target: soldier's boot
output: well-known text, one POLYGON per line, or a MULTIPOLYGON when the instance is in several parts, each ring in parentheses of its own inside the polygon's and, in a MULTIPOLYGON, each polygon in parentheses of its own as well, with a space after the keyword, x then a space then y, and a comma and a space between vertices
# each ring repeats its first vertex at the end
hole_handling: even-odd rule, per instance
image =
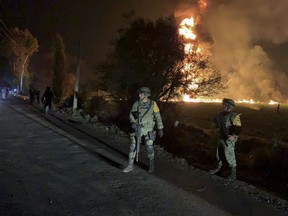
POLYGON ((153 171, 154 173, 154 159, 150 159, 149 168, 148 172, 152 173, 153 171))
POLYGON ((222 164, 222 162, 220 161, 215 169, 209 171, 210 175, 213 175, 217 173, 221 170, 222 164))
POLYGON ((129 160, 128 166, 124 169, 123 170, 124 174, 125 173, 131 172, 134 168, 134 160, 130 159, 129 160))
POLYGON ((236 167, 231 167, 231 172, 227 179, 230 181, 232 181, 232 182, 236 180, 237 176, 236 178, 236 167))

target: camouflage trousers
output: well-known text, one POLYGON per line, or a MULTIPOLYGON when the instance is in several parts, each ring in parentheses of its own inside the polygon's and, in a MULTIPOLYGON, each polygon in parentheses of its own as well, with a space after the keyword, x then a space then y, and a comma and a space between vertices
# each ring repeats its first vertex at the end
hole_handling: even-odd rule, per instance
POLYGON ((237 137, 234 141, 225 140, 221 139, 218 140, 218 144, 216 154, 216 158, 218 162, 218 164, 221 163, 221 160, 219 155, 220 151, 223 151, 225 158, 227 161, 229 165, 229 167, 235 167, 237 166, 235 154, 235 145, 237 141, 237 137))
MULTIPOLYGON (((151 133, 147 131, 143 131, 141 134, 141 137, 140 144, 142 140, 144 137, 145 143, 145 144, 147 152, 148 155, 147 155, 150 160, 154 159, 154 150, 153 145, 155 138, 156 137, 151 136, 151 133)), ((137 149, 136 148, 136 140, 135 133, 131 133, 130 136, 131 143, 130 145, 129 160, 133 160, 134 161, 136 154, 137 149)), ((153 132, 152 132, 152 133, 156 134, 153 132)))

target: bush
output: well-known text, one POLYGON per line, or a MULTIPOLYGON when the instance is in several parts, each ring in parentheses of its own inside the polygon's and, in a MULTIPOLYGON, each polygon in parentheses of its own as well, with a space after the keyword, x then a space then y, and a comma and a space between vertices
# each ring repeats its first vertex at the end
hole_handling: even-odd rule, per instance
POLYGON ((90 111, 93 113, 99 113, 104 110, 106 110, 105 107, 107 106, 107 102, 104 98, 104 97, 99 96, 95 96, 91 98, 90 103, 90 111))

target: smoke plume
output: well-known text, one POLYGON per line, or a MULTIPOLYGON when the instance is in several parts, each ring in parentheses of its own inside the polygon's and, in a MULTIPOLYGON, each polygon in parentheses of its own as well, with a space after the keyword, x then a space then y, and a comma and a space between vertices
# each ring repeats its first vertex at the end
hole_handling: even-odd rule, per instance
POLYGON ((281 71, 277 70, 277 62, 273 61, 269 55, 269 50, 264 49, 265 44, 271 44, 277 46, 287 43, 288 39, 288 15, 286 11, 288 10, 288 1, 284 0, 273 1, 267 0, 236 0, 232 1, 212 1, 204 18, 204 24, 213 41, 213 52, 215 57, 215 61, 223 73, 228 76, 229 89, 226 95, 239 100, 244 99, 251 99, 263 101, 275 100, 282 102, 287 101, 288 79, 286 71, 281 71))

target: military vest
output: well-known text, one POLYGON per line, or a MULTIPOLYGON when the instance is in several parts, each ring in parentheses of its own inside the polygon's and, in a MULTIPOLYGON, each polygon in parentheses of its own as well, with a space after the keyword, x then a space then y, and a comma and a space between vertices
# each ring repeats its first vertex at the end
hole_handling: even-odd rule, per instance
POLYGON ((138 122, 138 115, 135 119, 135 114, 133 117, 133 113, 138 113, 139 111, 140 125, 141 123, 143 129, 146 129, 152 131, 155 125, 156 122, 157 124, 157 128, 159 129, 163 129, 163 125, 159 109, 157 103, 154 101, 149 99, 147 103, 145 103, 137 101, 134 103, 130 112, 129 118, 131 123, 138 122))
POLYGON ((229 112, 224 112, 226 111, 222 112, 215 118, 216 126, 219 130, 220 136, 220 138, 225 139, 227 139, 228 135, 238 135, 239 132, 238 127, 241 127, 241 123, 240 116, 242 114, 239 114, 233 111, 229 112))

